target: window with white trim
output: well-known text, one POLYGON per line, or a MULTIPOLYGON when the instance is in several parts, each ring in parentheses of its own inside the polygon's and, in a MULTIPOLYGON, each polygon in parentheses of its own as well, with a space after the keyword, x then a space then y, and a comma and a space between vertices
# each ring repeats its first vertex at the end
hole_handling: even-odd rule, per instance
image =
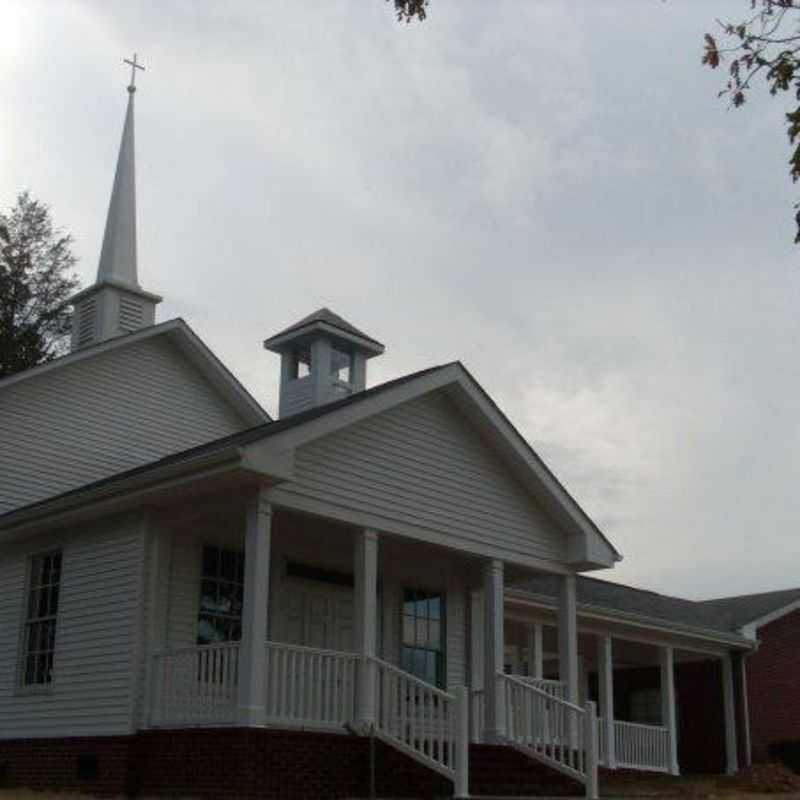
POLYGON ((443 687, 445 680, 444 635, 444 599, 441 593, 404 589, 402 609, 401 655, 401 665, 404 670, 435 686, 443 687))
POLYGON ((22 686, 45 686, 52 683, 61 572, 62 555, 60 550, 32 556, 29 561, 29 574, 26 598, 26 614, 23 635, 23 651, 20 673, 20 682, 22 686))
POLYGON ((241 634, 244 574, 244 553, 211 545, 203 547, 201 590, 197 638, 198 645, 241 640, 241 634))

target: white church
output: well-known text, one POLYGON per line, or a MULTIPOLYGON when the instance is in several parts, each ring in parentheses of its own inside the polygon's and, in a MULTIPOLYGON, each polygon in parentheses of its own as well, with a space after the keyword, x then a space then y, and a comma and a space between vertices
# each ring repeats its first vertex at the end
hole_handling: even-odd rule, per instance
POLYGON ((621 556, 465 367, 459 362, 436 366, 375 386, 368 381, 369 361, 384 354, 384 345, 327 308, 315 312, 264 341, 280 371, 279 419, 271 417, 182 319, 157 321, 159 296, 139 284, 136 242, 134 87, 132 80, 96 282, 75 296, 70 354, 0 381, 0 785, 118 794, 297 798, 552 795, 598 796, 605 776, 620 768, 678 774, 698 753, 694 738, 719 741, 718 770, 735 771, 749 756, 743 657, 754 641, 692 604, 581 575, 613 567, 621 556))

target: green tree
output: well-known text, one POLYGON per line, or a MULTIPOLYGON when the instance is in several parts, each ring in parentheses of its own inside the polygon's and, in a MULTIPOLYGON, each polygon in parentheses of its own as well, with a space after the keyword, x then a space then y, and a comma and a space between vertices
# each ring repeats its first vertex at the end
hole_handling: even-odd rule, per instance
POLYGON ((417 17, 420 21, 425 19, 426 15, 426 8, 428 4, 428 0, 394 0, 394 4, 398 20, 402 21, 410 22, 417 17))
POLYGON ((0 379, 47 361, 66 350, 70 319, 68 299, 78 286, 78 279, 72 271, 77 260, 71 251, 72 237, 53 226, 48 207, 23 192, 17 198, 16 204, 5 213, 0 212, 0 379))
MULTIPOLYGON (((772 96, 787 94, 792 97, 792 108, 785 116, 790 148, 789 171, 793 181, 800 179, 800 0, 749 0, 749 12, 743 19, 735 21, 718 21, 720 31, 717 36, 706 32, 702 62, 713 69, 727 67, 727 77, 719 96, 727 96, 735 109, 744 105, 750 92, 758 81, 763 81, 772 96)), ((795 242, 800 244, 800 204, 795 204, 797 229, 795 242)))

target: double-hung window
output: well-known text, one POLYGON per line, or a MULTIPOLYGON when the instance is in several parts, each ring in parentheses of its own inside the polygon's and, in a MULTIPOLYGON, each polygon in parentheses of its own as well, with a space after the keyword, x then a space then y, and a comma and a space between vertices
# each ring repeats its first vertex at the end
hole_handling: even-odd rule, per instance
POLYGON ((216 546, 205 546, 203 550, 201 588, 197 643, 201 645, 240 640, 242 620, 244 553, 216 546))
POLYGON ((29 573, 25 621, 23 633, 23 650, 20 680, 22 686, 46 686, 52 683, 61 572, 62 556, 60 550, 33 556, 29 562, 29 573))
POLYGON ((443 688, 445 677, 444 648, 444 600, 441 593, 404 589, 402 616, 401 664, 403 669, 429 683, 443 688))

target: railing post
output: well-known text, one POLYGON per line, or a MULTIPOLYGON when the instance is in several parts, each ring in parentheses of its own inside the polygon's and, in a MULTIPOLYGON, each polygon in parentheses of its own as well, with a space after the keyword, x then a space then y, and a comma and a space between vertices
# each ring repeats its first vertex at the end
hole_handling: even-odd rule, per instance
POLYGON ((467 687, 460 686, 455 689, 455 763, 454 798, 469 798, 469 707, 470 695, 467 687))
POLYGON ((585 772, 586 777, 585 794, 587 800, 595 800, 599 797, 598 790, 598 745, 596 704, 590 700, 585 706, 584 722, 585 772))

